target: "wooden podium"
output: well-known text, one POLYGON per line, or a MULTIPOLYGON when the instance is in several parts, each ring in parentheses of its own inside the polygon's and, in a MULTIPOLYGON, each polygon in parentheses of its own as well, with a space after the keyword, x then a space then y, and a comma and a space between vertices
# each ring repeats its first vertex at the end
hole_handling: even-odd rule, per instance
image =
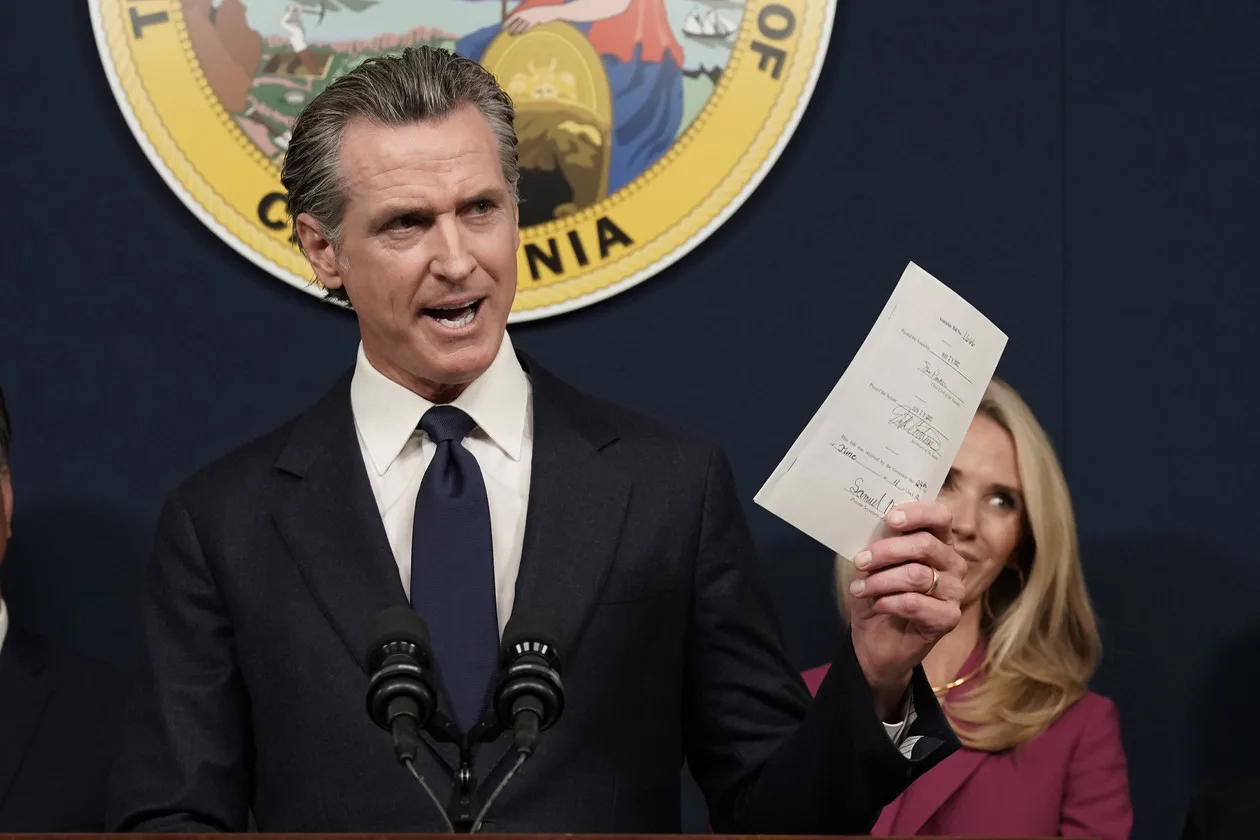
MULTIPOLYGON (((99 840, 104 837, 126 837, 135 840, 222 840, 233 837, 248 838, 252 840, 450 840, 468 835, 458 834, 390 834, 378 833, 344 834, 313 833, 307 834, 279 833, 258 833, 254 834, 124 834, 115 835, 95 834, 0 834, 0 840, 30 840, 34 838, 61 838, 65 840, 99 840)), ((858 840, 836 835, 817 836, 797 835, 723 835, 709 834, 687 835, 605 834, 497 834, 481 832, 477 835, 515 840, 643 840, 650 838, 673 837, 682 840, 858 840)), ((1035 840, 1035 838, 988 838, 988 840, 1035 840)), ((954 838, 951 840, 966 840, 966 838, 954 838)))
MULTIPOLYGON (((105 838, 129 838, 133 840, 226 840, 234 837, 252 840, 452 840, 469 835, 463 834, 433 833, 401 834, 371 833, 354 834, 314 833, 199 834, 195 833, 181 834, 0 834, 0 840, 24 840, 57 838, 61 840, 101 840, 105 838)), ((498 834, 479 831, 478 836, 515 840, 644 840, 671 837, 677 840, 859 840, 837 835, 816 836, 798 835, 727 835, 705 834, 696 835, 602 834, 571 833, 567 834, 498 834)))

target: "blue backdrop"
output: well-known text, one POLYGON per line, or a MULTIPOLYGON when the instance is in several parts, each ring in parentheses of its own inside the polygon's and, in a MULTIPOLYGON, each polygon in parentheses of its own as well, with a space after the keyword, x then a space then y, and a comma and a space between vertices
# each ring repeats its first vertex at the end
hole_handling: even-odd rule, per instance
MULTIPOLYGON (((1260 674, 1252 475, 1259 462, 1248 436, 1258 417, 1249 347, 1258 307, 1252 257, 1260 191, 1260 55, 1253 45, 1260 5, 1232 0, 1206 4, 1072 0, 1041 3, 842 0, 823 78, 797 135, 762 188, 715 236, 663 275, 582 312, 513 329, 517 344, 581 387, 708 433, 730 452, 793 656, 803 668, 827 658, 837 631, 827 551, 750 504, 753 494, 842 371, 908 260, 917 261, 984 311, 1012 337, 1000 371, 1026 395, 1059 446, 1077 504, 1089 581, 1103 622, 1107 654, 1096 685, 1120 704, 1142 839, 1176 837, 1192 791, 1246 771, 1260 744, 1248 701, 1260 674)), ((18 619, 125 669, 137 653, 136 591, 162 495, 195 467, 304 408, 352 361, 357 332, 351 317, 286 286, 241 259, 188 213, 145 160, 107 89, 82 0, 8 5, 0 38, 4 125, 0 148, 4 248, 0 253, 0 378, 14 414, 17 521, 2 587, 18 619)), ((692 828, 703 825, 693 793, 688 793, 692 828)))

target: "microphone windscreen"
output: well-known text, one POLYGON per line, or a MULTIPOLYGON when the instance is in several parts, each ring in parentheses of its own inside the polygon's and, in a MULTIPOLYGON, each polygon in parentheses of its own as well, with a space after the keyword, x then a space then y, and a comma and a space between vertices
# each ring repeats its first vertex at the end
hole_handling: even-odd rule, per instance
POLYGON ((366 659, 371 663, 380 655, 382 648, 398 643, 412 644, 421 651, 426 659, 432 660, 430 635, 426 623, 411 608, 399 605, 390 607, 377 614, 373 619, 366 659))
POLYGON ((501 657, 504 665, 509 664, 519 653, 528 652, 538 653, 545 656, 555 668, 559 669, 561 665, 561 658, 558 641, 559 634, 552 622, 544 617, 535 615, 520 615, 513 613, 505 627, 502 640, 501 657))

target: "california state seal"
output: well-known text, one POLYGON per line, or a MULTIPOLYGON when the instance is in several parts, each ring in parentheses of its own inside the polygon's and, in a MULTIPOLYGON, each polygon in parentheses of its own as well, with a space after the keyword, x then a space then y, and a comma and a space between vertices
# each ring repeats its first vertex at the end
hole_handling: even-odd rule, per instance
POLYGON ((771 168, 798 123, 818 77, 830 37, 835 0, 296 0, 88 0, 103 66, 129 127, 168 185, 203 223, 248 259, 295 287, 326 297, 291 238, 279 172, 296 116, 328 83, 367 59, 420 44, 438 45, 478 61, 494 74, 516 103, 521 176, 520 280, 511 321, 531 320, 576 309, 620 292, 659 272, 701 242, 741 204, 771 168))

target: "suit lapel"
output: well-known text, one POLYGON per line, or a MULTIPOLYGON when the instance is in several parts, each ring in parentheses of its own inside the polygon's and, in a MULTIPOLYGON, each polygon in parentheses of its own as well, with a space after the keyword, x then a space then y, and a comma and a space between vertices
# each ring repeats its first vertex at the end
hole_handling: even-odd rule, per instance
POLYGON ((0 751, 0 803, 3 802, 51 692, 51 686, 45 664, 42 646, 37 638, 30 636, 17 627, 11 624, 0 655, 0 744, 5 745, 0 751))
POLYGON ((959 750, 945 759, 936 767, 926 773, 905 793, 898 812, 891 825, 891 833, 895 835, 915 835, 979 768, 989 754, 971 750, 959 750))
MULTIPOLYGON (((990 754, 978 750, 960 749, 923 775, 905 794, 891 826, 892 833, 915 835, 980 767, 990 754)), ((959 671, 960 674, 970 674, 983 663, 987 644, 982 639, 973 650, 959 671)), ((960 699, 973 685, 970 681, 950 690, 946 695, 943 704, 960 699)))
POLYGON ((579 640, 612 564, 627 508, 631 481, 603 450, 617 440, 616 432, 591 411, 582 396, 526 360, 534 388, 534 445, 523 552, 512 612, 544 617, 556 625, 562 656, 571 661, 577 651, 579 640))
MULTIPOLYGON (((524 543, 512 614, 544 617, 555 626, 563 662, 572 663, 580 645, 580 638, 611 568, 626 512, 631 486, 630 478, 615 466, 605 449, 617 440, 617 433, 593 409, 589 400, 522 355, 521 360, 532 381, 534 441, 524 543)), ((507 732, 495 742, 480 749, 475 763, 479 782, 488 779, 513 743, 507 732)))
POLYGON ((364 667, 371 624, 376 614, 388 606, 409 605, 368 480, 354 425, 349 396, 350 375, 345 376, 324 399, 298 421, 276 467, 296 478, 291 494, 273 511, 274 521, 302 577, 318 605, 360 667, 364 667))

